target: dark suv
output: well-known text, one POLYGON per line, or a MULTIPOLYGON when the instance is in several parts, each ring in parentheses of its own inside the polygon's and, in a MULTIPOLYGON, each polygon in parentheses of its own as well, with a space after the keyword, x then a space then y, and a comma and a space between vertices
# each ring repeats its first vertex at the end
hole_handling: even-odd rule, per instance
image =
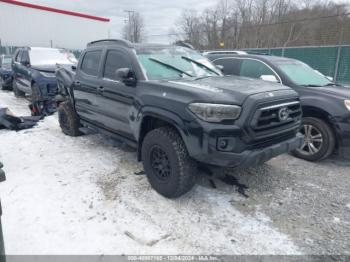
POLYGON ((58 112, 60 125, 65 134, 74 136, 91 131, 98 131, 124 141, 137 148, 138 159, 142 160, 148 180, 154 189, 164 196, 171 198, 178 197, 191 189, 195 182, 197 163, 224 167, 245 168, 265 162, 271 158, 299 147, 302 142, 302 137, 297 135, 301 121, 301 109, 297 93, 288 87, 273 83, 236 77, 223 77, 218 69, 199 53, 191 49, 178 46, 135 44, 121 40, 102 40, 90 43, 80 57, 75 76, 65 73, 65 69, 58 70, 56 74, 59 83, 64 83, 67 77, 64 94, 69 94, 66 101, 60 104, 58 112))
POLYGON ((282 57, 263 55, 246 55, 242 54, 238 55, 221 53, 212 53, 208 52, 207 56, 212 62, 223 67, 223 71, 225 75, 234 75, 260 79, 285 85, 291 87, 299 93, 303 112, 303 124, 300 132, 304 135, 305 139, 301 147, 293 152, 295 156, 311 161, 321 160, 326 158, 336 150, 345 157, 350 157, 350 88, 336 84, 326 77, 303 62, 293 59, 282 57))
POLYGON ((12 65, 13 73, 13 90, 16 96, 23 96, 28 93, 35 100, 44 99, 50 97, 54 97, 57 93, 57 84, 55 76, 55 71, 57 64, 66 65, 75 65, 77 61, 74 55, 68 51, 64 49, 29 47, 16 49, 12 65))

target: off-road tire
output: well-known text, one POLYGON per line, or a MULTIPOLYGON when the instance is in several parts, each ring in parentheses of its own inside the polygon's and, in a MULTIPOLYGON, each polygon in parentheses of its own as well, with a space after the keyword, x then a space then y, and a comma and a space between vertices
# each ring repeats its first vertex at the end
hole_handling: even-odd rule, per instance
POLYGON ((80 125, 81 127, 80 123, 79 118, 71 102, 70 101, 66 101, 59 104, 58 113, 59 122, 62 132, 67 135, 75 137, 81 135, 83 134, 79 131, 80 125))
POLYGON ((184 143, 182 139, 173 127, 162 127, 150 131, 144 138, 141 151, 143 164, 148 180, 152 187, 160 194, 167 198, 177 198, 190 191, 195 184, 196 180, 196 171, 197 166, 195 161, 191 159, 184 143), (160 148, 166 155, 168 159, 170 168, 170 176, 165 180, 161 180, 152 166, 152 151, 155 147, 160 148))
POLYGON ((12 84, 13 88, 13 90, 15 97, 23 97, 25 96, 25 92, 22 91, 18 89, 16 83, 15 79, 14 79, 12 84))
POLYGON ((335 135, 331 127, 323 120, 319 118, 311 117, 304 117, 302 121, 302 126, 306 125, 310 125, 313 126, 319 130, 322 135, 323 142, 318 152, 314 154, 310 155, 306 155, 302 154, 299 150, 296 150, 292 151, 292 154, 297 157, 308 161, 319 161, 324 159, 330 156, 334 151, 336 144, 336 140, 335 135))

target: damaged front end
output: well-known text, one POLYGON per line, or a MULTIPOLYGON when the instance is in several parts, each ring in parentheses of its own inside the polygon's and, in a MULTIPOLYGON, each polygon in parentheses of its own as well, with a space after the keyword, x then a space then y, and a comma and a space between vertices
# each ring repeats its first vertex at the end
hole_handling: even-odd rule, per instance
POLYGON ((56 100, 58 105, 62 102, 73 98, 73 84, 75 79, 76 71, 75 73, 76 67, 74 66, 60 66, 60 64, 55 72, 55 73, 57 81, 57 85, 58 89, 55 99, 56 100))

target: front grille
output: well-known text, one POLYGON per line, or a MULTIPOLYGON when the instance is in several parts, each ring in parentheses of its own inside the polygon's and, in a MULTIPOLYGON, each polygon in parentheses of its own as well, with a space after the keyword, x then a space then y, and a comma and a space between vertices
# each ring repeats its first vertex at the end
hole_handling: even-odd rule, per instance
POLYGON ((288 102, 276 104, 265 106, 258 108, 254 115, 253 119, 251 123, 251 127, 256 134, 266 133, 275 130, 286 128, 290 126, 294 126, 300 122, 302 114, 301 106, 299 101, 291 101, 293 102, 288 102))
POLYGON ((48 96, 54 96, 56 95, 58 91, 58 87, 57 84, 47 84, 47 92, 48 96))

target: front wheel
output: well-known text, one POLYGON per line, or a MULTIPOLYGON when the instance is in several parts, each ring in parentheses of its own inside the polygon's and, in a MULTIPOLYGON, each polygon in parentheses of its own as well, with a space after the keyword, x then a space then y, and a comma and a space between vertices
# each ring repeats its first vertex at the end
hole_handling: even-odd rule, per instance
POLYGON ((71 102, 69 101, 65 101, 60 104, 58 110, 58 114, 59 122, 62 132, 67 135, 72 136, 78 136, 82 134, 79 130, 80 126, 80 123, 79 118, 71 102))
POLYGON ((146 136, 142 144, 142 159, 144 167, 148 180, 153 188, 160 194, 168 198, 177 198, 189 191, 195 185, 196 169, 196 164, 190 157, 182 139, 176 131, 170 127, 162 127, 150 131, 146 136))
POLYGON ((293 151, 293 155, 299 158, 304 159, 310 161, 318 161, 326 158, 333 153, 335 146, 335 136, 333 131, 329 125, 324 121, 318 118, 310 117, 304 117, 302 123, 300 131, 304 136, 304 140, 303 144, 300 148, 293 151))

